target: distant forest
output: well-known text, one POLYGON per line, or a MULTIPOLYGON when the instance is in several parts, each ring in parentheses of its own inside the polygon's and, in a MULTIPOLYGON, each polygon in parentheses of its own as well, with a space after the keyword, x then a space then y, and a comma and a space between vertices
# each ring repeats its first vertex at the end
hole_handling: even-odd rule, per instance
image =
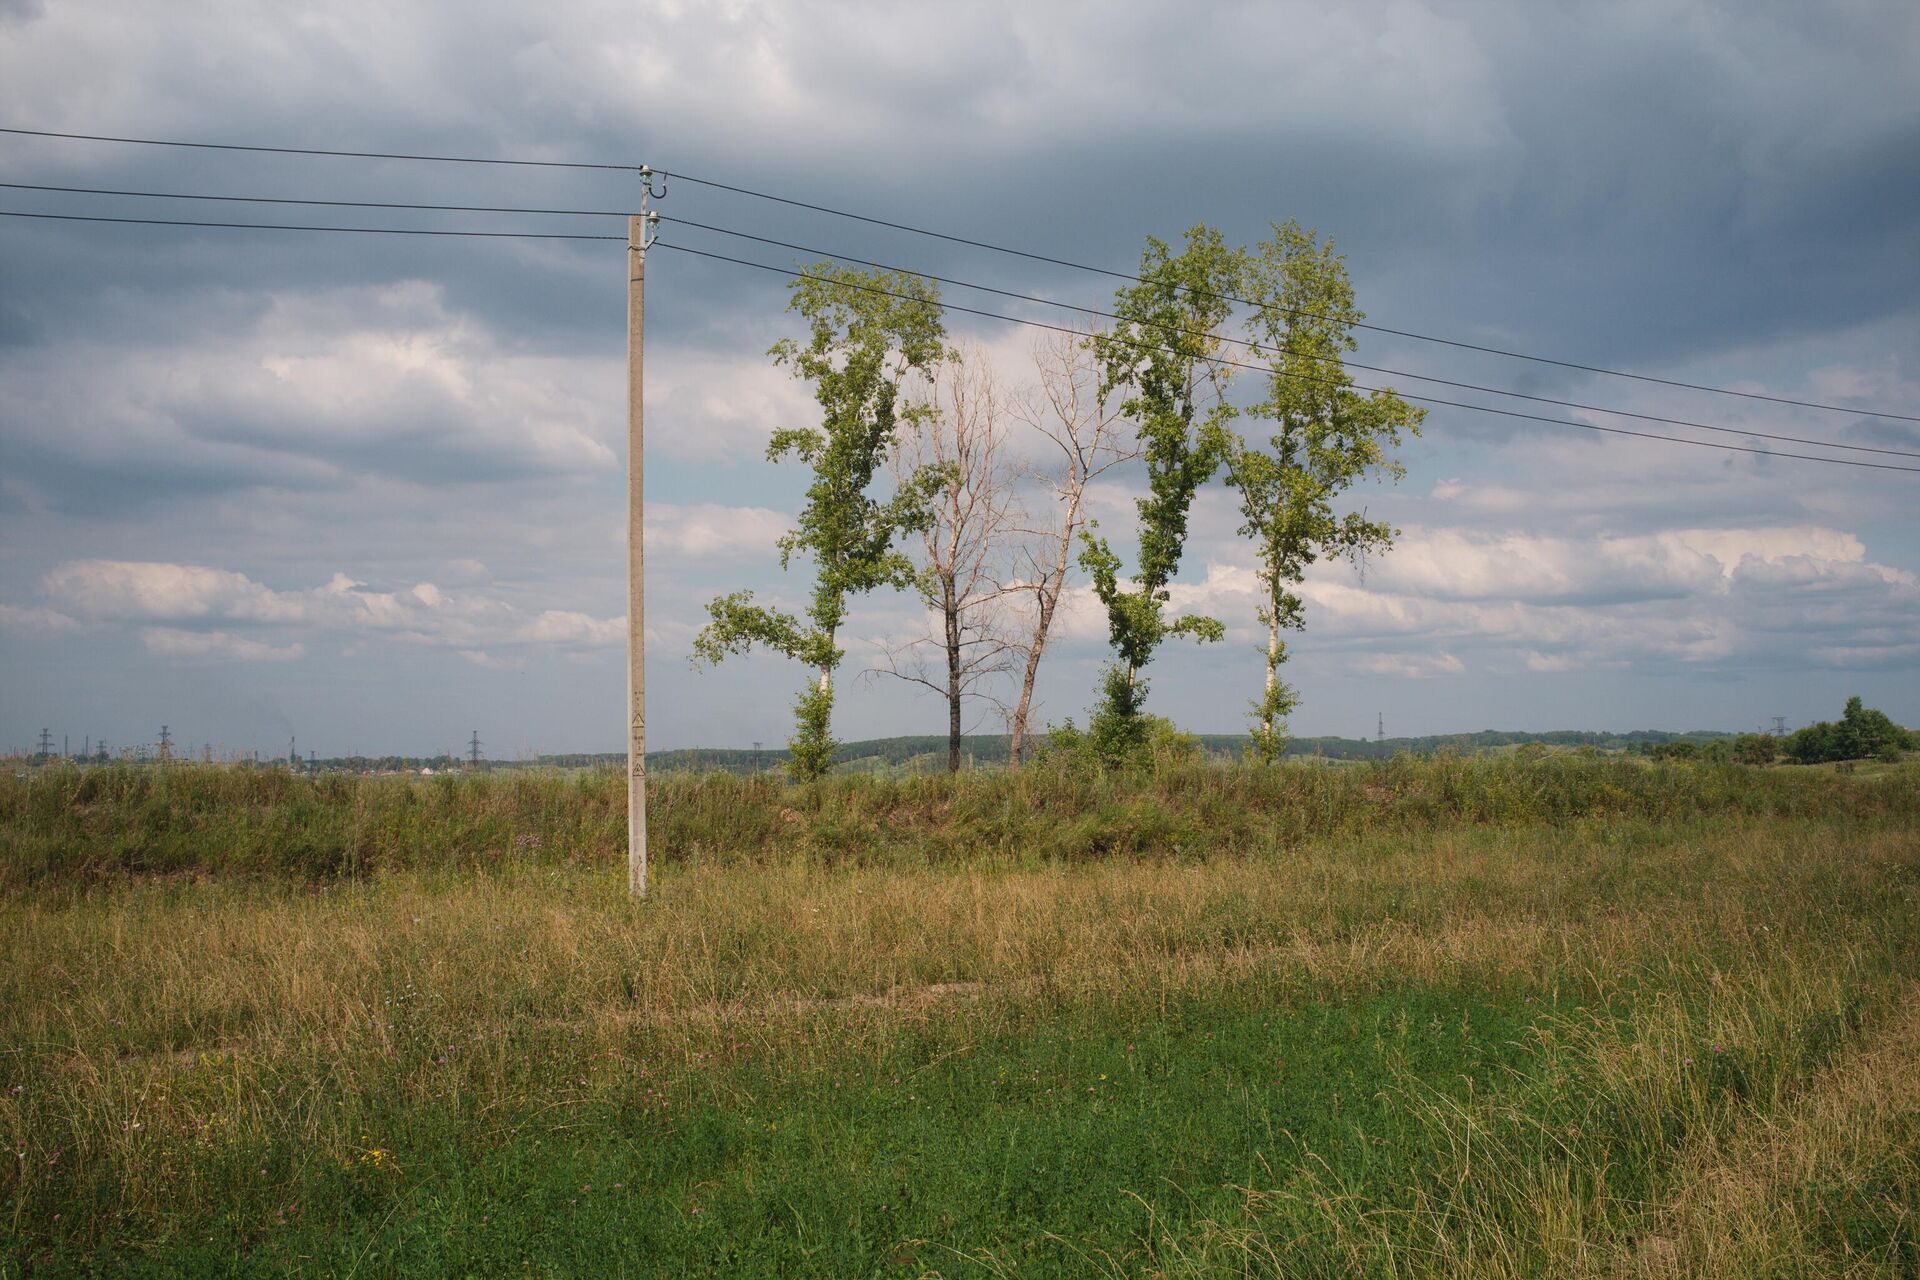
MULTIPOLYGON (((1591 747, 1603 751, 1643 750, 1681 740, 1702 744, 1734 735, 1718 731, 1669 732, 1645 729, 1621 733, 1568 730, 1537 732, 1485 730, 1479 732, 1366 740, 1333 736, 1295 738, 1286 746, 1285 755, 1344 761, 1386 759, 1403 752, 1421 756, 1445 749, 1471 754, 1534 743, 1561 748, 1591 747)), ((946 767, 946 736, 925 734, 841 743, 835 755, 835 771, 854 772, 915 768, 932 771, 946 767)), ((648 753, 649 771, 696 771, 746 773, 784 766, 789 754, 783 747, 762 749, 688 748, 648 753)), ((1009 737, 1002 735, 966 735, 962 746, 969 764, 990 766, 1008 763, 1009 737)), ((551 767, 590 767, 623 764, 623 753, 580 753, 539 756, 535 764, 551 767)), ((1195 735, 1209 757, 1236 761, 1251 743, 1247 735, 1195 735)))

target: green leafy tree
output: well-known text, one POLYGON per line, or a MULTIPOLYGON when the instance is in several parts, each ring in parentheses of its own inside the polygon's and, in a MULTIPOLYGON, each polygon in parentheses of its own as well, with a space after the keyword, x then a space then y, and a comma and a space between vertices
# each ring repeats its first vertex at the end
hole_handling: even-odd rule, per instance
POLYGON ((767 448, 769 460, 794 459, 812 468, 813 477, 796 527, 778 541, 783 569, 800 553, 812 558, 816 575, 811 601, 802 617, 757 604, 749 591, 732 593, 709 603, 710 621, 695 640, 695 659, 715 663, 757 644, 808 665, 815 673, 797 703, 789 769, 798 781, 821 777, 831 764, 836 744, 831 735, 834 673, 845 654, 836 641, 854 596, 885 585, 908 590, 917 584, 914 564, 894 547, 895 537, 925 527, 931 495, 943 478, 933 471, 911 474, 885 499, 869 492, 899 431, 929 410, 903 401, 900 384, 911 374, 928 375, 947 355, 938 291, 931 282, 909 273, 869 272, 820 262, 792 281, 789 308, 807 321, 806 340, 782 339, 768 354, 813 386, 821 414, 820 426, 777 430, 767 448))
POLYGON ((1363 395, 1353 389, 1342 358, 1357 348, 1351 330, 1362 320, 1342 256, 1313 232, 1289 219, 1248 257, 1245 296, 1258 308, 1246 320, 1257 351, 1268 360, 1266 396, 1245 412, 1273 424, 1265 446, 1236 439, 1228 464, 1228 478, 1241 497, 1242 533, 1254 542, 1259 559, 1260 619, 1267 627, 1264 693, 1253 702, 1252 738, 1255 755, 1268 762, 1277 759, 1286 745, 1286 718, 1297 703, 1296 693, 1279 675, 1288 654, 1280 633, 1303 628, 1302 601, 1296 589, 1307 567, 1323 556, 1343 556, 1355 561, 1390 547, 1397 530, 1360 512, 1337 513, 1334 500, 1355 481, 1373 475, 1398 479, 1404 469, 1390 453, 1406 433, 1417 435, 1425 414, 1388 389, 1363 395))
POLYGON ((1790 758, 1800 763, 1816 763, 1862 759, 1876 756, 1897 761, 1902 750, 1913 748, 1915 736, 1895 723, 1883 712, 1866 708, 1858 695, 1848 699, 1839 722, 1818 722, 1798 730, 1786 739, 1784 750, 1790 758))
POLYGON ((1140 715, 1147 687, 1140 674, 1167 636, 1190 635, 1203 642, 1220 640, 1225 632, 1219 620, 1197 615, 1169 616, 1169 585, 1179 569, 1194 492, 1214 475, 1230 452, 1233 409, 1224 398, 1232 370, 1221 362, 1219 329, 1228 319, 1243 273, 1244 253, 1227 246, 1218 232, 1201 224, 1189 230, 1179 255, 1157 238, 1148 238, 1137 283, 1116 291, 1115 326, 1092 339, 1103 377, 1103 393, 1122 392, 1121 412, 1135 425, 1150 493, 1138 501, 1138 553, 1132 578, 1123 580, 1121 560, 1104 537, 1083 529, 1080 562, 1107 614, 1115 660, 1105 673, 1101 699, 1089 726, 1089 736, 1103 744, 1102 754, 1116 759, 1146 749, 1146 731, 1140 715))

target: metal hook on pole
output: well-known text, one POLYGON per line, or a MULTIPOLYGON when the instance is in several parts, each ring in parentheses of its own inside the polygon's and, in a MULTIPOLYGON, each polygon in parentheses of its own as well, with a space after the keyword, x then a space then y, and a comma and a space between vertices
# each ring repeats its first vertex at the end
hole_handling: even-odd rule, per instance
POLYGON ((666 192, 664 185, 656 190, 652 181, 653 171, 650 166, 642 165, 638 171, 641 183, 640 216, 643 221, 644 235, 637 245, 637 251, 643 254, 658 238, 659 214, 648 207, 650 200, 663 199, 666 192))

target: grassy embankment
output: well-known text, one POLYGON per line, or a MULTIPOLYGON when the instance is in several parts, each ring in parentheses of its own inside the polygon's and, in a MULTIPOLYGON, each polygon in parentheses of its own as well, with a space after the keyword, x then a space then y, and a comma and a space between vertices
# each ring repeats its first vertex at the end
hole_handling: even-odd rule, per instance
POLYGON ((619 778, 307 782, 240 770, 53 773, 0 781, 0 1135, 0 1274, 203 1274, 1420 1275, 1911 1274, 1920 1264, 1920 779, 1580 759, 1177 772, 1136 782, 1002 774, 787 790, 765 779, 677 778, 656 790, 657 894, 633 907, 615 860, 623 823, 619 778))

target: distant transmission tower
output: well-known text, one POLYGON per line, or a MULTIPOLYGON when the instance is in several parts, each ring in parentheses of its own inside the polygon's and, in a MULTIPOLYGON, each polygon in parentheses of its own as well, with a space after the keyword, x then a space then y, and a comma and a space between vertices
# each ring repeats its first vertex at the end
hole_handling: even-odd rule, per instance
POLYGON ((50 756, 52 744, 50 730, 44 726, 40 733, 38 754, 43 757, 50 756))
POLYGON ((1377 719, 1376 742, 1384 742, 1384 718, 1383 711, 1377 714, 1377 719))
POLYGON ((476 728, 471 735, 469 745, 469 766, 476 771, 480 768, 481 756, 481 743, 476 728))
POLYGON ((761 770, 761 753, 762 743, 756 740, 753 744, 752 767, 753 774, 758 775, 761 770))
POLYGON ((1786 732, 1784 716, 1772 716, 1774 736, 1785 736, 1786 732))
POLYGON ((164 724, 161 729, 158 750, 160 761, 165 762, 171 758, 171 740, 169 727, 164 724))

